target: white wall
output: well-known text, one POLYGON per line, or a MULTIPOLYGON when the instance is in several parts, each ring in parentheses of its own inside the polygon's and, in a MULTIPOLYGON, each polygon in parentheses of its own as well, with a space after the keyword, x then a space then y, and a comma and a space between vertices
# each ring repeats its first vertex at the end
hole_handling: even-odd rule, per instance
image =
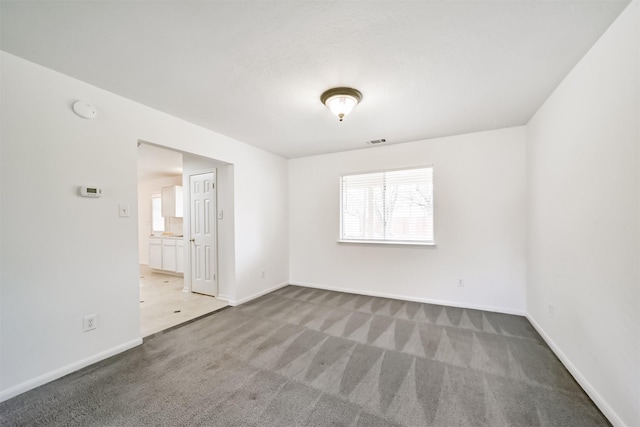
POLYGON ((237 304, 247 301, 254 296, 265 293, 265 289, 274 290, 289 283, 288 214, 288 192, 281 189, 287 189, 288 177, 287 169, 282 167, 280 161, 275 162, 257 152, 245 153, 248 161, 241 164, 235 163, 233 177, 236 190, 235 201, 236 282, 243 285, 236 285, 236 294, 232 304, 237 304), (249 189, 253 197, 239 197, 239 189, 249 189), (264 279, 260 272, 265 271, 264 279), (265 178, 258 178, 259 174, 265 178))
POLYGON ((2 212, 0 227, 0 257, 2 261, 0 300, 0 399, 5 399, 97 360, 140 343, 139 315, 137 197, 137 141, 141 140, 234 164, 235 246, 236 267, 234 287, 237 299, 243 300, 286 283, 288 274, 287 197, 287 160, 144 106, 6 53, 1 53, 1 87, 2 95, 0 171, 2 212), (99 115, 93 120, 81 119, 72 113, 70 106, 77 99, 87 100, 96 106, 99 115), (104 191, 104 196, 96 200, 76 196, 76 185, 100 185, 104 191), (98 330, 82 333, 82 316, 97 313, 98 330), (130 204, 131 218, 118 218, 118 203, 130 204), (260 279, 260 269, 268 271, 265 279, 260 279))
POLYGON ((178 175, 171 177, 164 177, 146 180, 138 182, 138 233, 139 255, 139 263, 147 265, 149 261, 149 237, 152 232, 152 220, 151 197, 151 193, 160 193, 163 187, 177 185, 182 185, 182 176, 178 175))
POLYGON ((639 4, 636 0, 622 14, 567 77, 527 125, 528 210, 529 224, 527 304, 528 316, 540 330, 586 390, 615 425, 640 426, 640 278, 639 143, 640 16, 639 4), (554 316, 549 315, 548 305, 554 305, 554 316))
POLYGON ((494 131, 414 142, 304 158, 289 161, 290 279, 292 283, 355 292, 523 314, 525 307, 525 128, 519 127, 494 131), (425 165, 434 164, 435 224, 436 247, 408 247, 336 243, 339 232, 339 177, 344 174, 425 165), (457 287, 457 278, 464 278, 465 287, 457 287))

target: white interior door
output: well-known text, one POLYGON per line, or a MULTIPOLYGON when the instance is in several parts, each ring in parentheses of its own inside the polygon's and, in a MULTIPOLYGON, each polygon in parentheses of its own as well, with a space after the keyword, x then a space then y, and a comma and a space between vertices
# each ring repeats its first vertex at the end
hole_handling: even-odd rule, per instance
POLYGON ((191 291, 213 296, 217 296, 217 247, 216 214, 217 210, 216 201, 216 185, 215 172, 211 172, 189 176, 190 192, 190 236, 191 258, 191 291))

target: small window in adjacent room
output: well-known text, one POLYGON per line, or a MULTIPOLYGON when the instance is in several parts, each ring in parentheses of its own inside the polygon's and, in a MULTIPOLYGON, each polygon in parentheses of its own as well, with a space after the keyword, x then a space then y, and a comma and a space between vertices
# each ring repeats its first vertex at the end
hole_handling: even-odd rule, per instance
POLYGON ((433 200, 433 167, 421 167, 421 168, 386 171, 342 176, 340 180, 341 203, 340 242, 411 244, 434 245, 433 200))
POLYGON ((163 232, 165 231, 165 222, 162 216, 162 208, 161 193, 151 193, 152 218, 152 233, 163 232))

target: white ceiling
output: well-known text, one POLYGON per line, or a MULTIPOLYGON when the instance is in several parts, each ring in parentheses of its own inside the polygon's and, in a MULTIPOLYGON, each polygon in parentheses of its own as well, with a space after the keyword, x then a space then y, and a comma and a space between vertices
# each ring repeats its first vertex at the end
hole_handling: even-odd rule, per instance
POLYGON ((175 176, 181 176, 183 169, 182 165, 183 161, 183 157, 182 153, 143 143, 138 146, 138 181, 142 181, 159 178, 175 176))
POLYGON ((359 148, 368 140, 386 138, 389 144, 525 124, 564 77, 627 5, 629 0, 397 1, 265 1, 41 1, 1 1, 1 48, 6 51, 210 129, 289 158, 359 148), (363 102, 341 124, 318 100, 323 91, 334 86, 352 86, 363 92, 363 102))

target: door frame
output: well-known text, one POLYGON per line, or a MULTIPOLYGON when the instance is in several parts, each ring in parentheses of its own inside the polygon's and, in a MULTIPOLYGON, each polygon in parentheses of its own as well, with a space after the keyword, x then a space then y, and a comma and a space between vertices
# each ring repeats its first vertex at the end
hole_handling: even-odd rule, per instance
POLYGON ((216 277, 216 284, 215 297, 217 298, 219 294, 220 283, 219 268, 219 237, 218 233, 219 229, 218 218, 219 207, 218 206, 218 177, 217 168, 207 168, 200 170, 190 171, 188 173, 183 173, 183 188, 188 189, 187 191, 183 191, 183 203, 184 209, 183 224, 185 249, 184 254, 184 283, 183 292, 192 292, 192 249, 190 240, 191 236, 191 193, 190 182, 191 176, 194 176, 206 173, 213 173, 215 186, 215 202, 216 208, 214 222, 215 231, 214 254, 214 273, 216 277))

